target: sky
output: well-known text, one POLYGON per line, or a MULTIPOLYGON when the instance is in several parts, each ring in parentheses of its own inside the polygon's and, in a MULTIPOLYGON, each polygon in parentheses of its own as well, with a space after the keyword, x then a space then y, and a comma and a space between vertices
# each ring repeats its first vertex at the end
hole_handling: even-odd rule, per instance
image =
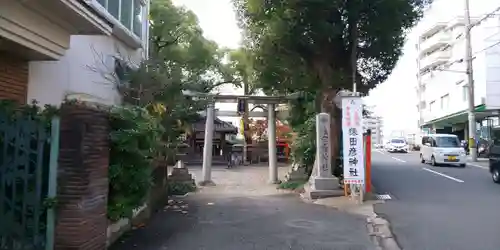
MULTIPOLYGON (((231 0, 173 0, 173 3, 178 6, 183 6, 192 11, 197 15, 200 25, 203 30, 205 37, 216 42, 221 47, 226 47, 234 49, 238 48, 242 39, 241 31, 238 26, 236 16, 232 5, 231 0)), ((220 94, 243 94, 243 90, 235 88, 231 86, 223 86, 220 90, 220 94)), ((236 104, 225 103, 223 104, 216 104, 216 109, 225 110, 236 111, 236 104)), ((219 117, 223 120, 231 122, 238 127, 239 122, 239 118, 219 117)))
MULTIPOLYGON (((375 106, 374 112, 384 119, 384 134, 389 135, 394 131, 405 131, 413 133, 418 131, 418 118, 416 88, 416 75, 417 71, 415 46, 417 35, 431 24, 440 21, 447 21, 463 13, 463 0, 435 0, 433 6, 418 25, 408 33, 408 40, 404 47, 403 54, 388 79, 370 92, 369 97, 365 98, 366 105, 375 106)), ((235 14, 232 7, 231 0, 173 0, 174 4, 184 6, 192 11, 197 15, 205 37, 214 41, 223 47, 238 48, 241 41, 241 31, 238 27, 235 14)), ((473 0, 471 6, 471 16, 479 16, 500 5, 500 0, 473 0)), ((221 94, 242 94, 243 90, 226 87, 221 90, 221 94)), ((222 110, 235 110, 235 104, 219 104, 215 107, 222 110)), ((226 120, 238 124, 238 118, 222 118, 226 120)))

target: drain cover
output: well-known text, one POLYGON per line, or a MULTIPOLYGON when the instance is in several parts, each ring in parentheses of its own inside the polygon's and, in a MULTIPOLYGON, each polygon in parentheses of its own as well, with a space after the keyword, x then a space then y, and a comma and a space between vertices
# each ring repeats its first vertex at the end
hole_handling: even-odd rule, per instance
POLYGON ((376 199, 379 200, 390 200, 392 199, 390 195, 388 194, 384 194, 380 195, 376 195, 376 199))

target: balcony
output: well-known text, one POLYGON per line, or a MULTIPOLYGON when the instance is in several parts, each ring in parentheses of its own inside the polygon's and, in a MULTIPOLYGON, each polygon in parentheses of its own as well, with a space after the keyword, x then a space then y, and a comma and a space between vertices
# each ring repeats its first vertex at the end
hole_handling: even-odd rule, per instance
POLYGON ((422 41, 420 45, 420 50, 419 54, 421 58, 426 56, 425 55, 428 53, 436 50, 450 45, 452 41, 450 33, 443 31, 441 31, 427 38, 427 39, 422 41))
POLYGON ((439 22, 430 26, 428 29, 421 33, 420 37, 419 38, 420 41, 426 40, 428 38, 441 31, 445 30, 448 26, 448 24, 443 22, 439 22))
POLYGON ((86 3, 78 0, 47 0, 43 1, 29 0, 22 1, 14 0, 2 0, 0 3, 0 51, 10 53, 28 60, 57 60, 63 56, 69 47, 71 35, 107 35, 111 34, 111 24, 93 11, 86 3))
POLYGON ((452 55, 451 50, 447 50, 443 51, 437 51, 427 55, 425 57, 421 58, 420 65, 420 72, 425 72, 429 70, 443 65, 447 63, 450 59, 452 55))

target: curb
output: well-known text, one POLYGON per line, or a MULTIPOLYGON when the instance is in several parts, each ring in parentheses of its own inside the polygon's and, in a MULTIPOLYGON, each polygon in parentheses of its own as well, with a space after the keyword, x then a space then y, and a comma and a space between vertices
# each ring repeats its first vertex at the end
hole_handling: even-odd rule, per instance
POLYGON ((466 164, 470 166, 486 170, 488 170, 488 167, 477 164, 467 162, 466 164))
POLYGON ((378 216, 367 218, 367 228, 371 239, 375 244, 378 249, 385 250, 401 250, 392 233, 390 229, 388 221, 378 216))

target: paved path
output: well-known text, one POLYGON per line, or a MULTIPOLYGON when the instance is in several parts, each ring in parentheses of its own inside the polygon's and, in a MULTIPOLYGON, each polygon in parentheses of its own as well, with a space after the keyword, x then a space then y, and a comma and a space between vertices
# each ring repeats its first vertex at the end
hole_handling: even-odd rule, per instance
MULTIPOLYGON (((267 185, 267 167, 247 167, 231 170, 216 168, 213 173, 213 179, 218 185, 214 187, 203 188, 199 193, 190 196, 166 207, 165 211, 157 214, 146 228, 136 230, 129 238, 115 245, 112 249, 121 250, 137 249, 146 250, 162 250, 166 249, 179 250, 314 250, 368 250, 375 249, 368 236, 364 218, 345 213, 325 206, 304 203, 294 194, 277 191, 274 185, 267 185)), ((199 176, 200 169, 193 169, 194 175, 199 176)), ((286 172, 287 168, 280 168, 281 176, 286 172)))
POLYGON ((484 163, 476 163, 465 168, 449 167, 434 167, 420 163, 418 153, 400 154, 384 153, 373 153, 373 183, 378 194, 390 194, 392 200, 375 206, 375 212, 389 220, 396 238, 403 249, 412 250, 500 250, 500 221, 499 217, 500 201, 500 186, 493 183, 484 163))

